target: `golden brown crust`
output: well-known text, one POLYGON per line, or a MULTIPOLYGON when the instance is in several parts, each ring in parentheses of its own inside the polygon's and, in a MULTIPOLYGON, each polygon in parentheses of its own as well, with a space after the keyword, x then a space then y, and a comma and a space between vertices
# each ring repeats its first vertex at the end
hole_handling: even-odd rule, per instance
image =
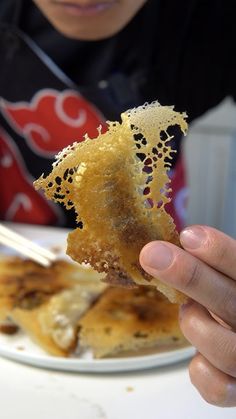
MULTIPOLYGON (((14 322, 13 326, 18 325, 33 341, 50 354, 56 356, 67 356, 73 354, 78 341, 78 329, 80 329, 79 342, 81 347, 90 347, 96 357, 116 355, 121 355, 128 351, 133 354, 141 349, 153 348, 154 350, 173 349, 185 343, 178 325, 178 305, 172 304, 153 287, 139 287, 130 289, 107 287, 100 282, 101 276, 88 267, 82 268, 75 264, 59 261, 50 268, 43 268, 30 261, 24 261, 19 258, 7 258, 0 260, 0 305, 6 317, 14 322), (17 295, 20 290, 20 299, 17 295)), ((8 332, 0 328, 3 333, 8 332)))
POLYGON ((42 267, 36 263, 29 260, 23 260, 16 257, 0 258, 0 332, 5 333, 10 331, 9 327, 6 329, 6 319, 11 319, 15 323, 14 327, 19 326, 35 342, 49 353, 56 356, 67 356, 77 342, 77 322, 80 317, 91 305, 98 296, 106 287, 100 280, 102 277, 89 267, 85 268, 81 267, 77 264, 74 264, 61 260, 56 261, 51 267, 47 268, 42 267))
POLYGON ((47 178, 42 177, 35 182, 35 187, 44 189, 47 197, 63 204, 68 208, 74 207, 77 214, 77 221, 83 223, 83 228, 78 228, 69 234, 67 252, 73 259, 79 262, 88 262, 99 272, 105 272, 118 283, 120 278, 129 285, 133 281, 140 285, 154 285, 168 296, 171 301, 182 302, 184 298, 181 293, 161 284, 159 280, 146 274, 142 269, 139 263, 139 254, 143 246, 152 240, 165 240, 179 245, 179 241, 173 220, 165 209, 165 204, 169 202, 170 180, 167 173, 169 169, 173 151, 170 145, 171 136, 168 132, 168 127, 178 125, 185 134, 187 128, 186 115, 175 112, 172 107, 162 107, 157 101, 129 111, 121 115, 122 123, 108 123, 109 130, 92 141, 87 138, 84 142, 76 143, 64 150, 58 155, 51 174, 47 178))
POLYGON ((46 308, 48 303, 44 303, 44 304, 38 307, 33 309, 29 312, 29 311, 16 308, 11 313, 12 318, 20 327, 32 340, 34 342, 51 355, 56 356, 61 356, 65 357, 68 356, 68 350, 64 350, 57 345, 53 339, 50 333, 46 334, 42 329, 40 322, 40 315, 46 308))
POLYGON ((42 304, 46 301, 53 295, 65 289, 74 285, 74 280, 70 278, 70 273, 74 271, 72 265, 64 261, 57 261, 49 268, 45 268, 30 260, 23 260, 17 257, 10 258, 2 258, 0 261, 0 305, 2 314, 1 319, 5 318, 7 313, 14 308, 20 308, 30 310, 42 304))
POLYGON ((94 356, 98 358, 108 356, 120 355, 125 352, 128 351, 134 354, 143 349, 151 348, 155 350, 166 348, 171 349, 179 347, 187 343, 180 330, 178 322, 178 305, 172 304, 161 294, 153 287, 140 287, 133 289, 115 288, 111 287, 107 289, 93 307, 80 319, 79 324, 80 329, 79 338, 80 346, 92 349, 94 356))

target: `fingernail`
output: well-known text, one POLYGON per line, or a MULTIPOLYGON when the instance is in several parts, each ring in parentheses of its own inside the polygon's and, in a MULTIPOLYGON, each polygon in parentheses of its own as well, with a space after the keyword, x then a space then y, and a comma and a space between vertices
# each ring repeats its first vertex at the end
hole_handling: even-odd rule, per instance
POLYGON ((142 254, 142 263, 148 267, 152 269, 159 270, 164 270, 168 268, 171 264, 173 260, 173 255, 171 250, 169 247, 162 243, 159 243, 155 244, 148 245, 143 249, 142 254))
POLYGON ((180 241, 184 248, 195 249, 199 248, 200 247, 205 243, 207 239, 207 235, 203 228, 198 226, 197 227, 193 227, 187 228, 180 233, 180 241))

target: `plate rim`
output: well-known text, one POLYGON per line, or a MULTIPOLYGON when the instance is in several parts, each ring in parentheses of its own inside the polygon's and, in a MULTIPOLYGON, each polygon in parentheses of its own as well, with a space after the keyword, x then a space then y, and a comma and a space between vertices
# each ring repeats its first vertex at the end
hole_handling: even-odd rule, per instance
POLYGON ((0 343, 0 356, 20 363, 42 368, 68 372, 72 371, 77 372, 115 372, 136 371, 156 367, 167 366, 182 361, 190 359, 195 354, 195 348, 191 345, 173 350, 144 355, 136 355, 128 357, 95 359, 87 359, 74 357, 68 358, 58 357, 46 354, 38 354, 31 353, 26 350, 22 351, 16 348, 9 348, 5 345, 0 343))

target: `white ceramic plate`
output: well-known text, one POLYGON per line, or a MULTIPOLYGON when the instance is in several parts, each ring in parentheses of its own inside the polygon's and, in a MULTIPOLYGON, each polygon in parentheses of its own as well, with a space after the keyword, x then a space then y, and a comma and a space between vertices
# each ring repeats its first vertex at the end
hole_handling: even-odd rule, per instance
POLYGON ((13 360, 23 363, 39 367, 64 371, 87 372, 117 372, 132 371, 172 364, 189 358, 194 355, 194 349, 190 347, 183 348, 176 350, 148 355, 138 356, 123 358, 114 358, 94 360, 89 352, 81 358, 62 358, 50 356, 29 340, 28 337, 20 333, 14 336, 0 335, 0 355, 13 360))
MULTIPOLYGON (((96 360, 92 358, 92 354, 88 352, 79 358, 62 358, 50 356, 33 343, 22 331, 12 336, 0 334, 0 355, 7 358, 23 363, 39 367, 65 371, 90 372, 111 372, 132 371, 167 365, 188 359, 194 355, 195 351, 194 347, 186 347, 174 350, 149 354, 140 356, 134 356, 96 360)), ((64 229, 30 226, 16 224, 12 225, 8 224, 8 226, 29 238, 50 248, 55 246, 58 250, 60 255, 65 257, 64 250, 66 246, 66 238, 68 231, 64 229)), ((0 253, 10 253, 7 249, 0 247, 0 253)))

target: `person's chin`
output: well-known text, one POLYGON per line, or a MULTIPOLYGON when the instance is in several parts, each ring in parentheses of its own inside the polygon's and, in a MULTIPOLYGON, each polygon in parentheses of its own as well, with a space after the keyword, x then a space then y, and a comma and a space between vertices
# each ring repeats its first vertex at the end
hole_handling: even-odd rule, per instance
POLYGON ((54 26, 56 30, 66 37, 70 38, 71 39, 87 41, 97 41, 109 38, 115 35, 122 30, 125 25, 116 26, 110 27, 105 27, 101 25, 101 27, 96 27, 96 29, 93 28, 95 27, 91 27, 91 31, 88 26, 84 28, 79 27, 81 28, 71 26, 56 24, 54 22, 54 26))

